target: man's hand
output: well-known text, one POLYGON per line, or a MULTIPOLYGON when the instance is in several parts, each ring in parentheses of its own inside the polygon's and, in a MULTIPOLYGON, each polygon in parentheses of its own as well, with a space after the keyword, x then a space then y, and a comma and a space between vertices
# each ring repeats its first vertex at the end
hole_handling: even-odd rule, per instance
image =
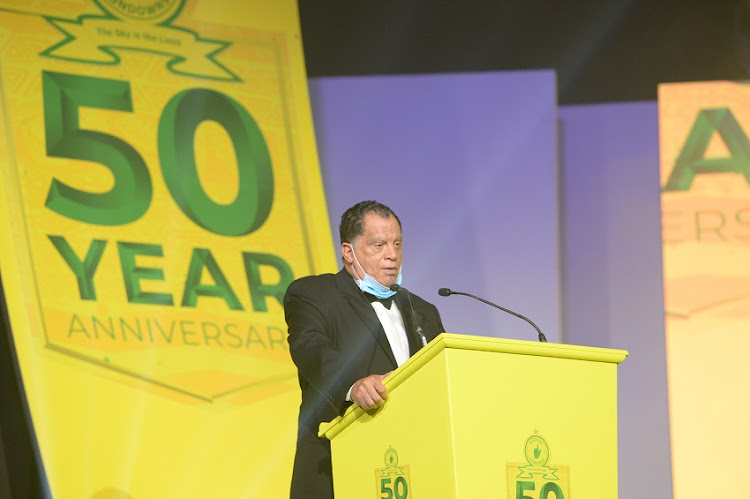
POLYGON ((382 375, 374 374, 356 381, 352 387, 351 394, 351 399, 363 408, 367 410, 382 405, 387 398, 387 390, 381 381, 390 374, 390 372, 382 375))

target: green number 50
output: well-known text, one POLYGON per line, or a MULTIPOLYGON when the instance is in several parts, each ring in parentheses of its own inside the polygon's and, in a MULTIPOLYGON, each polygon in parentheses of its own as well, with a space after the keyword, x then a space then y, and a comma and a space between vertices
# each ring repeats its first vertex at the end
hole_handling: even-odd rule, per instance
MULTIPOLYGON (((160 165, 167 188, 180 209, 194 222, 207 230, 221 235, 238 236, 253 232, 263 225, 270 212, 273 201, 273 172, 269 151, 258 125, 242 105, 222 93, 208 89, 189 89, 176 94, 164 107, 158 128, 158 146, 160 165), (213 120, 225 129, 233 144, 239 175, 239 186, 235 201, 225 205, 214 202, 205 192, 198 177, 194 151, 194 138, 197 127, 205 120, 213 120)), ((42 76, 47 156, 85 160, 107 168, 114 178, 114 186, 107 192, 91 192, 67 185, 56 178, 52 180, 45 205, 59 214, 82 222, 100 225, 125 225, 138 219, 148 210, 152 197, 152 184, 147 165, 135 148, 120 138, 98 131, 81 129, 79 125, 79 107, 88 107, 133 112, 129 82, 101 78, 43 71, 42 76)))

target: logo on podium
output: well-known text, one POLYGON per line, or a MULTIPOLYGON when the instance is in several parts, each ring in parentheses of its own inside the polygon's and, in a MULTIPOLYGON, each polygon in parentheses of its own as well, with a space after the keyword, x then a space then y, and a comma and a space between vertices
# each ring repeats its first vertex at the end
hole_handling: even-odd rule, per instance
POLYGON ((553 491, 556 498, 569 498, 569 467, 565 465, 554 465, 549 464, 551 454, 549 444, 536 430, 532 435, 528 437, 524 445, 523 452, 526 462, 506 462, 507 484, 507 499, 530 499, 547 498, 553 491))
POLYGON ((375 469, 376 485, 376 499, 412 499, 408 465, 399 465, 399 459, 396 450, 390 447, 385 451, 384 458, 385 467, 375 469))

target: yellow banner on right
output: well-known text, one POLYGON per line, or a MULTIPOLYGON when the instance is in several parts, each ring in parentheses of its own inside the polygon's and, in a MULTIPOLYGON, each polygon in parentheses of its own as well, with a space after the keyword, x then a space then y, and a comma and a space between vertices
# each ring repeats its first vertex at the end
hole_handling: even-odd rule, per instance
POLYGON ((750 442, 750 427, 747 423, 750 407, 747 385, 750 380, 750 362, 746 359, 750 348, 750 84, 737 82, 702 82, 659 85, 660 166, 666 321, 666 342, 674 497, 679 499, 744 496, 741 478, 746 474, 750 442))

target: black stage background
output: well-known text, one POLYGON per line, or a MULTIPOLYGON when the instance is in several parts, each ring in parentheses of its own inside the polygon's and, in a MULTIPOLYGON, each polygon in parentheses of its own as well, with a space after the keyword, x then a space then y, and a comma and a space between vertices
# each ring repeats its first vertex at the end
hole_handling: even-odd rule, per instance
POLYGON ((561 2, 538 0, 385 0, 366 2, 331 0, 299 0, 299 9, 308 77, 331 76, 541 69, 555 68, 558 78, 558 101, 560 105, 656 99, 656 85, 661 82, 668 82, 747 78, 750 65, 750 2, 739 0, 572 0, 561 2))

